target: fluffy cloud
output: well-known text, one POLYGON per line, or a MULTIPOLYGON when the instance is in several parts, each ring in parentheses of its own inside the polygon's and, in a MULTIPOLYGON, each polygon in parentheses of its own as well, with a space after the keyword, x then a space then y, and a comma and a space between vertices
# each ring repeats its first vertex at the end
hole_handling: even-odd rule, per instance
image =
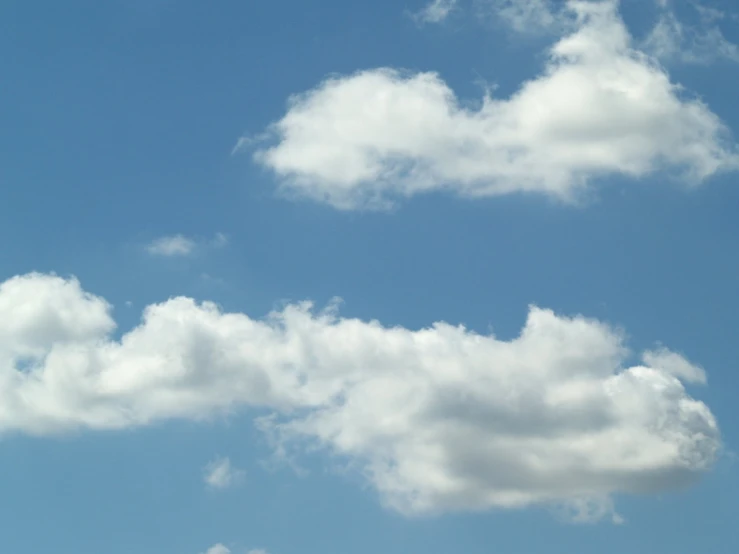
POLYGON ((208 464, 205 469, 204 479, 206 484, 213 489, 225 489, 240 484, 243 480, 245 476, 245 472, 234 467, 228 457, 222 458, 219 457, 208 464))
POLYGON ((335 304, 318 313, 308 303, 292 304, 260 321, 239 313, 224 313, 216 305, 179 297, 146 308, 141 323, 115 341, 109 304, 83 290, 76 280, 31 273, 0 284, 0 431, 42 435, 74 429, 120 429, 173 418, 200 419, 238 408, 262 408, 259 424, 282 450, 317 444, 362 471, 387 506, 407 514, 522 507, 536 504, 561 505, 582 520, 610 514, 613 493, 651 493, 688 484, 711 467, 720 448, 720 431, 708 407, 688 394, 683 384, 704 382, 703 370, 664 348, 644 354, 641 364, 630 365, 621 333, 602 323, 579 316, 569 318, 533 306, 520 336, 508 342, 441 322, 420 331, 339 317, 335 304))
POLYGON ((540 192, 566 201, 575 200, 591 181, 613 174, 639 178, 661 169, 690 183, 699 183, 719 171, 739 168, 739 153, 726 128, 701 100, 686 97, 658 65, 632 48, 630 35, 619 17, 614 2, 569 1, 567 7, 577 18, 577 29, 553 45, 544 74, 524 84, 507 100, 486 96, 477 110, 462 106, 448 86, 434 73, 405 73, 391 69, 377 69, 327 80, 314 89, 291 98, 286 115, 269 129, 277 143, 254 152, 255 160, 277 174, 284 192, 323 201, 341 209, 385 207, 397 199, 432 191, 446 190, 468 197, 490 196, 518 192, 540 192))
POLYGON ((146 251, 153 256, 170 257, 186 257, 194 254, 198 248, 222 248, 228 244, 228 237, 223 233, 218 232, 210 241, 200 241, 178 234, 157 238, 146 245, 146 251))

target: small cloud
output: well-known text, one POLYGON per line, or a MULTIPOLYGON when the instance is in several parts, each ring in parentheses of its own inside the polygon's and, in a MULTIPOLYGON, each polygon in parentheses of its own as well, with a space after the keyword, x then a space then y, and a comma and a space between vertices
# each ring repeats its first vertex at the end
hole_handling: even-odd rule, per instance
POLYGON ((447 18, 456 5, 458 0, 432 0, 432 2, 418 12, 415 13, 414 18, 418 21, 426 23, 438 23, 447 18))
POLYGON ((647 366, 658 369, 674 376, 684 382, 694 384, 706 384, 707 378, 704 369, 691 363, 685 358, 679 354, 673 352, 666 348, 662 347, 657 350, 647 351, 642 355, 642 359, 647 366))
POLYGON ((152 255, 168 257, 189 256, 194 252, 196 245, 195 241, 180 234, 167 236, 156 239, 148 244, 146 248, 147 252, 152 255))
POLYGON ((555 516, 559 518, 561 522, 578 525, 584 525, 598 523, 609 518, 614 525, 623 525, 626 521, 621 515, 616 512, 612 499, 608 497, 584 497, 582 498, 575 498, 563 503, 555 505, 553 511, 555 516))
POLYGON ((556 4, 550 0, 529 0, 525 2, 518 0, 486 0, 482 3, 485 7, 481 13, 492 11, 493 15, 506 24, 516 32, 526 34, 537 34, 554 30, 561 30, 565 28, 568 17, 566 8, 567 4, 561 2, 556 4))
POLYGON ((211 246, 215 248, 222 248, 228 245, 229 241, 229 237, 225 234, 219 231, 210 242, 211 246))
POLYGON ((250 136, 244 136, 240 137, 231 152, 232 156, 237 154, 245 150, 248 150, 254 146, 268 141, 272 138, 270 132, 264 132, 250 136))
POLYGON ((209 548, 204 554, 231 554, 231 550, 223 544, 219 543, 209 548))
POLYGON ((224 489, 241 484, 245 476, 245 472, 232 466, 230 459, 227 457, 223 458, 218 458, 207 465, 205 469, 205 475, 204 480, 209 487, 215 489, 224 489))
POLYGON ((146 245, 146 251, 151 255, 165 257, 186 257, 194 255, 197 251, 205 248, 214 249, 224 248, 229 242, 228 236, 221 232, 217 232, 211 240, 203 240, 190 238, 180 234, 171 235, 158 238, 146 245))
POLYGON ((200 275, 200 280, 202 285, 208 286, 223 287, 227 286, 227 281, 223 278, 212 275, 206 272, 205 272, 200 275))
POLYGON ((246 554, 269 554, 267 550, 263 549, 253 549, 247 552, 249 553, 246 554))

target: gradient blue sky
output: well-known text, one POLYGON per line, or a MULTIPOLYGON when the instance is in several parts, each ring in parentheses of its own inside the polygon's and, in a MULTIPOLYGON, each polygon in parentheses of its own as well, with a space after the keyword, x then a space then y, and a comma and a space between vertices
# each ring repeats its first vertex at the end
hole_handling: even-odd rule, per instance
MULTIPOLYGON (((729 133, 739 128, 736 92, 739 88, 739 11, 730 0, 708 0, 703 4, 625 0, 603 21, 577 23, 561 2, 530 3, 554 18, 538 26, 531 12, 516 12, 521 1, 460 0, 435 21, 424 21, 423 2, 129 0, 6 0, 0 7, 0 282, 25 274, 24 289, 0 288, 0 389, 7 409, 0 406, 0 550, 17 554, 52 552, 75 554, 243 554, 261 548, 272 554, 464 553, 553 554, 577 552, 726 554, 739 551, 739 470, 733 453, 739 442, 739 341, 737 148, 729 133), (30 354, 39 372, 50 372, 49 352, 65 341, 86 349, 71 302, 84 302, 81 293, 57 305, 50 297, 52 272, 112 304, 113 341, 139 324, 144 307, 178 296, 217 302, 221 309, 259 319, 289 303, 311 299, 319 310, 340 296, 339 316, 417 331, 441 320, 507 342, 519 336, 531 304, 567 318, 581 314, 623 330, 629 350, 622 369, 640 364, 638 353, 666 346, 706 370, 707 385, 682 379, 688 396, 705 403, 719 424, 721 446, 707 467, 691 473, 690 486, 672 482, 658 491, 630 490, 625 476, 602 484, 626 524, 616 526, 610 517, 580 525, 565 520, 551 506, 570 501, 568 489, 516 509, 433 500, 434 515, 399 513, 362 469, 374 445, 362 445, 362 454, 339 456, 330 440, 316 451, 297 442, 293 454, 301 472, 274 459, 274 446, 254 424, 254 416, 272 413, 280 403, 241 401, 225 416, 216 398, 205 412, 145 416, 135 423, 91 423, 73 393, 85 376, 66 365, 63 383, 15 409, 23 396, 11 378, 30 354), (472 129, 460 146, 478 153, 442 159, 405 138, 383 151, 415 121, 388 118, 341 86, 389 86, 399 103, 416 74, 433 71, 459 99, 461 117, 475 118, 487 82, 496 98, 507 99, 525 82, 542 77, 550 46, 590 25, 597 31, 622 24, 629 28, 633 58, 685 88, 674 92, 677 103, 702 99, 701 118, 712 114, 724 129, 712 147, 717 169, 689 183, 676 173, 704 162, 690 157, 711 133, 690 134, 661 152, 662 128, 644 140, 657 154, 644 160, 630 150, 607 165, 559 166, 580 150, 556 152, 551 145, 529 144, 534 161, 512 161, 513 178, 502 178, 496 161, 475 181, 485 192, 470 197, 462 166, 508 153, 507 147, 489 152, 481 146, 494 125, 472 129), (347 113, 360 113, 357 129, 379 128, 351 145, 331 134, 347 113), (360 179, 337 175, 334 155, 383 166, 360 179), (290 114, 324 109, 292 135, 290 114), (552 170, 564 172, 554 193, 540 192, 552 170), (42 401, 65 406, 70 419, 56 421, 42 401), (377 210, 364 195, 386 195, 393 207, 377 210), (323 199, 356 189, 363 192, 340 204, 323 199), (18 340, 29 340, 34 354, 13 352, 18 340), (433 190, 416 194, 416 170, 433 190), (37 299, 73 316, 49 316, 37 299), (375 68, 398 68, 407 72, 383 77, 375 68), (324 79, 333 74, 336 91, 327 97, 324 79), (514 188, 530 178, 536 190, 522 193, 514 188), (566 197, 574 181, 581 183, 576 201, 566 197), (14 325, 38 312, 44 321, 14 325), (314 148, 334 148, 324 162, 314 148), (365 69, 380 81, 361 81, 365 69)), ((599 105, 627 127, 603 148, 622 148, 646 129, 618 113, 619 103, 599 105)), ((447 152, 449 130, 434 118, 429 131, 447 152)), ((166 330, 149 338, 171 355, 166 330)), ((587 36, 597 45, 608 36, 598 32, 587 36)), ((203 367, 198 379, 209 380, 211 367, 203 367)), ((549 371, 545 354, 536 363, 549 371)))

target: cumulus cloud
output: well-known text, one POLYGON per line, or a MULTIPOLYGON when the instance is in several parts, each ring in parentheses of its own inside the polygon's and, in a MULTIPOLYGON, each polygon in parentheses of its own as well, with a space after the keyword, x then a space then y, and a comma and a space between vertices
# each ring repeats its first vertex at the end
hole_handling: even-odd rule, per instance
POLYGON ((485 96, 477 109, 462 106, 454 93, 436 73, 406 73, 392 69, 366 70, 350 76, 330 78, 311 91, 292 97, 286 115, 270 127, 275 143, 255 151, 255 160, 275 173, 285 193, 324 201, 340 209, 383 208, 400 199, 431 191, 448 191, 467 197, 493 196, 517 192, 542 193, 571 202, 594 180, 615 174, 637 179, 660 170, 689 183, 699 183, 718 172, 739 167, 739 151, 722 121, 700 100, 687 97, 659 66, 631 47, 631 38, 617 12, 615 2, 570 1, 566 4, 577 19, 579 28, 553 45, 543 74, 523 84, 509 99, 485 96))
POLYGON ((691 3, 697 14, 697 21, 693 23, 686 23, 680 20, 669 3, 665 2, 661 4, 662 9, 656 24, 644 42, 643 47, 649 53, 665 61, 676 61, 692 64, 708 64, 718 60, 727 60, 739 63, 739 46, 726 38, 718 22, 727 19, 727 15, 722 11, 695 3, 691 3))
POLYGON ((242 483, 244 479, 245 475, 244 471, 234 467, 228 457, 223 458, 219 457, 206 465, 204 478, 205 482, 210 488, 217 489, 225 489, 242 483))
POLYGON ((340 317, 335 303, 317 313, 309 303, 292 304, 260 320, 241 313, 225 313, 215 305, 178 297, 146 308, 141 323, 115 340, 110 304, 86 292, 76 280, 30 273, 0 284, 0 433, 18 432, 43 435, 78 429, 122 429, 174 418, 201 419, 238 409, 257 408, 258 423, 280 451, 318 446, 359 470, 378 492, 384 504, 407 515, 545 505, 566 507, 576 520, 608 516, 613 493, 653 493, 687 485, 712 466, 721 445, 717 423, 708 407, 687 393, 684 383, 702 383, 704 372, 667 348, 644 354, 641 364, 631 365, 621 331, 583 316, 567 317, 533 306, 519 337, 506 341, 442 322, 417 330, 340 317))
POLYGON ((446 19, 457 4, 458 0, 433 0, 421 10, 415 14, 415 18, 419 21, 429 23, 438 23, 446 19))
POLYGON ((153 256, 170 257, 185 257, 193 255, 198 249, 207 248, 224 248, 228 243, 228 236, 220 232, 215 234, 213 238, 209 240, 198 240, 178 234, 161 237, 153 240, 146 245, 146 251, 153 256))

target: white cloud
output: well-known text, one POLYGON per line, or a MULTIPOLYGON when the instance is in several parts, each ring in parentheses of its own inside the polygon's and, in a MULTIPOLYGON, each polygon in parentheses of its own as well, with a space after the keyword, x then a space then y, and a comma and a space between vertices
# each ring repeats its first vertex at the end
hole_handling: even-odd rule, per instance
POLYGON ((198 240, 178 234, 157 238, 146 245, 146 251, 153 256, 172 257, 187 257, 195 254, 198 249, 207 248, 222 248, 228 245, 229 239, 224 233, 217 232, 211 240, 198 240))
POLYGON ((146 248, 147 252, 152 255, 168 257, 187 256, 193 253, 196 247, 195 241, 180 234, 168 236, 158 238, 149 243, 146 248))
POLYGON ((682 356, 665 348, 661 348, 654 351, 648 351, 643 354, 643 360, 646 366, 659 367, 683 381, 689 383, 705 384, 707 379, 705 372, 701 367, 691 363, 682 356))
POLYGON ((245 475, 244 471, 234 467, 228 457, 222 458, 218 457, 206 466, 204 478, 206 484, 210 487, 216 489, 224 489, 238 485, 243 482, 245 475))
POLYGON ((290 99, 288 113, 270 128, 277 144, 255 151, 255 160, 275 172, 285 193, 323 201, 341 209, 386 207, 398 199, 433 191, 448 191, 467 197, 491 196, 518 192, 539 192, 567 201, 575 201, 590 182, 613 174, 639 178, 661 170, 690 183, 698 183, 718 172, 739 167, 739 151, 722 122, 699 99, 687 98, 658 65, 630 47, 631 39, 613 3, 568 2, 569 9, 577 15, 579 28, 553 45, 547 66, 541 76, 523 84, 509 99, 484 98, 480 109, 464 108, 447 85, 434 73, 411 74, 389 69, 363 71, 350 76, 330 78, 316 88, 290 99))
POLYGON ((644 42, 642 47, 649 53, 665 61, 678 61, 691 64, 708 64, 720 59, 739 62, 739 46, 726 38, 717 22, 727 17, 723 12, 697 3, 693 4, 698 16, 698 22, 691 24, 681 22, 669 4, 665 2, 661 4, 662 10, 656 24, 644 42))
POLYGON ((456 5, 458 0, 433 0, 421 10, 415 14, 416 19, 423 22, 432 23, 438 23, 447 18, 456 5))
POLYGON ((682 382, 702 382, 703 371, 665 349, 645 354, 641 365, 629 366, 621 333, 603 323, 580 316, 569 318, 533 306, 520 336, 508 342, 441 322, 420 331, 339 317, 335 304, 316 314, 308 303, 292 304, 260 321, 240 313, 223 313, 216 305, 179 297, 146 308, 141 324, 113 340, 114 325, 107 302, 83 291, 77 281, 31 273, 0 284, 0 433, 20 432, 43 435, 77 429, 121 429, 174 418, 201 419, 232 410, 253 407, 275 413, 258 421, 280 450, 298 449, 305 443, 320 446, 359 469, 387 506, 407 514, 549 505, 567 507, 576 521, 609 515, 612 493, 646 493, 667 490, 689 483, 711 467, 721 446, 718 427, 708 407, 688 394, 682 382))
POLYGON ((218 543, 208 549, 204 554, 231 554, 231 550, 222 544, 218 543))

